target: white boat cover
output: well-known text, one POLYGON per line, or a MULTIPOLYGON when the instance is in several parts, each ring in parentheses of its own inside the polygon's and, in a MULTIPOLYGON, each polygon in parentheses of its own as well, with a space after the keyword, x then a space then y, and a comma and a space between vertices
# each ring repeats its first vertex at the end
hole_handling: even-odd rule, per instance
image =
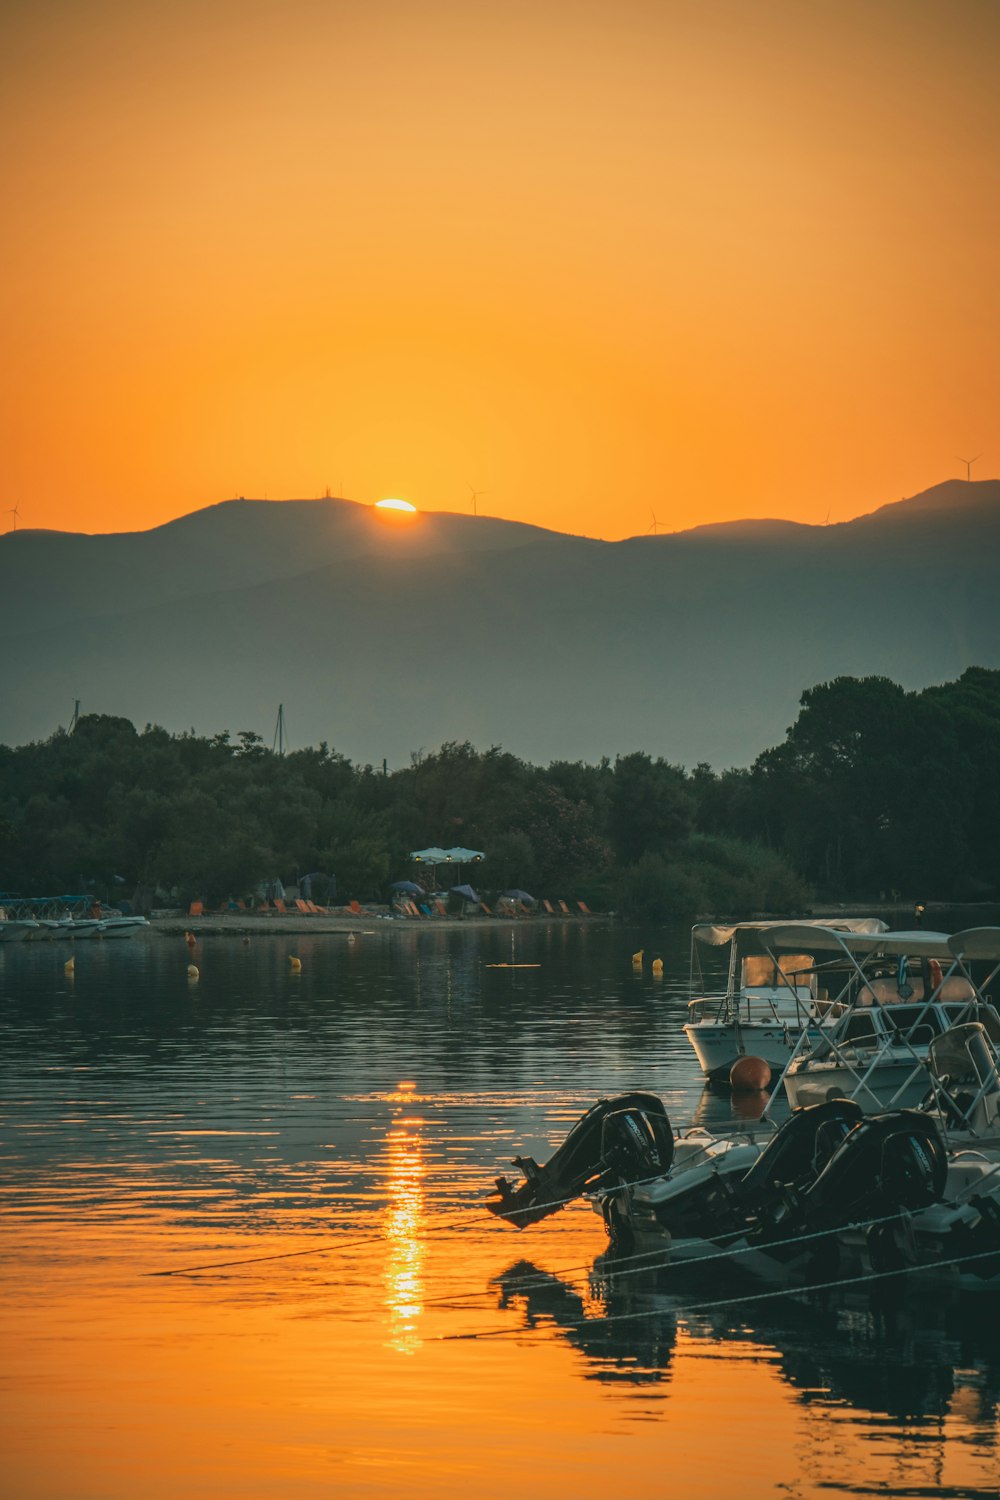
POLYGON ((875 933, 837 931, 819 924, 778 924, 764 937, 768 948, 793 947, 807 951, 842 952, 854 957, 923 957, 951 961, 955 955, 950 945, 953 940, 949 934, 921 929, 910 931, 884 931, 875 933))
POLYGON ((1000 962, 1000 927, 982 927, 967 929, 953 935, 949 940, 949 949, 957 957, 972 960, 976 959, 1000 962))
MULTIPOLYGON (((776 930, 790 925, 782 919, 777 920, 740 922, 727 925, 705 923, 696 925, 692 930, 693 940, 708 946, 725 946, 739 933, 759 933, 765 936, 776 930)), ((816 929, 853 933, 875 934, 887 932, 887 924, 880 919, 869 917, 845 917, 825 919, 801 928, 810 932, 816 929)))

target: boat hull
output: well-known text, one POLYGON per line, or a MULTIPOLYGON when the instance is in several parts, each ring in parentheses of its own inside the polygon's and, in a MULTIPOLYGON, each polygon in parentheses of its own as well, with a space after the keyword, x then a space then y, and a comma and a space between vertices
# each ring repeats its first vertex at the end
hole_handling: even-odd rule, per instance
POLYGON ((869 1078, 865 1079, 866 1066, 863 1062, 854 1069, 838 1062, 812 1062, 798 1069, 793 1065, 784 1080, 785 1094, 793 1109, 822 1103, 834 1098, 854 1098, 867 1115, 893 1109, 917 1108, 928 1097, 931 1087, 925 1056, 919 1059, 907 1054, 906 1058, 895 1058, 880 1062, 869 1078))
MULTIPOLYGON (((732 1067, 743 1056, 761 1057, 771 1067, 772 1079, 779 1075, 788 1062, 800 1034, 799 1030, 779 1023, 756 1023, 736 1024, 729 1022, 704 1021, 686 1023, 683 1027, 705 1077, 712 1083, 728 1082, 732 1067)), ((808 1043, 813 1046, 820 1036, 819 1028, 809 1027, 807 1035, 808 1043)))

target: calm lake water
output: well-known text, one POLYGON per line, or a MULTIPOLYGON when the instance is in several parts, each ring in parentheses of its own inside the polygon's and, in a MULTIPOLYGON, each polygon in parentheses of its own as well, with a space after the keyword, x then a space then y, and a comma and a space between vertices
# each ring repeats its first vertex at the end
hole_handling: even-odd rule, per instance
POLYGON ((662 1095, 673 1123, 735 1124, 734 1100, 705 1094, 683 1032, 688 932, 526 922, 518 927, 367 929, 356 934, 205 938, 191 951, 179 936, 76 944, 76 977, 66 977, 64 944, 0 945, 0 1171, 3 1187, 2 1495, 8 1500, 366 1497, 628 1497, 997 1496, 1000 1470, 998 1300, 913 1297, 900 1288, 814 1300, 733 1301, 748 1289, 723 1274, 696 1289, 650 1273, 609 1278, 603 1224, 582 1204, 518 1233, 482 1208, 493 1179, 520 1152, 543 1159, 596 1098, 641 1086, 662 1095), (629 955, 642 944, 647 968, 635 976, 629 955), (659 954, 666 974, 654 981, 648 963, 659 954))

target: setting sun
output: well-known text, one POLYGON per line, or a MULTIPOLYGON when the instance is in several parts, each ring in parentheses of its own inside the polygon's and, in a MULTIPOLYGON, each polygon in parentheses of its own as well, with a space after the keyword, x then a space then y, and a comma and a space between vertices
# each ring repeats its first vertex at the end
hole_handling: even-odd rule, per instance
POLYGON ((416 507, 409 502, 405 500, 394 498, 388 498, 380 501, 376 502, 375 508, 380 510, 400 512, 410 514, 416 514, 416 507))

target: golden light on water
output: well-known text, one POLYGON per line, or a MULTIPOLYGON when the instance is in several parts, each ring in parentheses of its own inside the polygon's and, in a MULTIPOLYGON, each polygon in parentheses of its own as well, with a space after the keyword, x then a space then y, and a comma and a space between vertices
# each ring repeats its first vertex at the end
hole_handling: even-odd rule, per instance
POLYGON ((389 1202, 385 1213, 384 1232, 389 1247, 385 1270, 386 1304, 389 1314, 389 1347, 399 1353, 412 1355, 420 1348, 422 1341, 417 1331, 417 1323, 423 1309, 424 1211, 423 1179, 426 1168, 422 1141, 414 1129, 424 1123, 417 1118, 409 1118, 397 1122, 387 1136, 388 1172, 386 1186, 389 1202))

